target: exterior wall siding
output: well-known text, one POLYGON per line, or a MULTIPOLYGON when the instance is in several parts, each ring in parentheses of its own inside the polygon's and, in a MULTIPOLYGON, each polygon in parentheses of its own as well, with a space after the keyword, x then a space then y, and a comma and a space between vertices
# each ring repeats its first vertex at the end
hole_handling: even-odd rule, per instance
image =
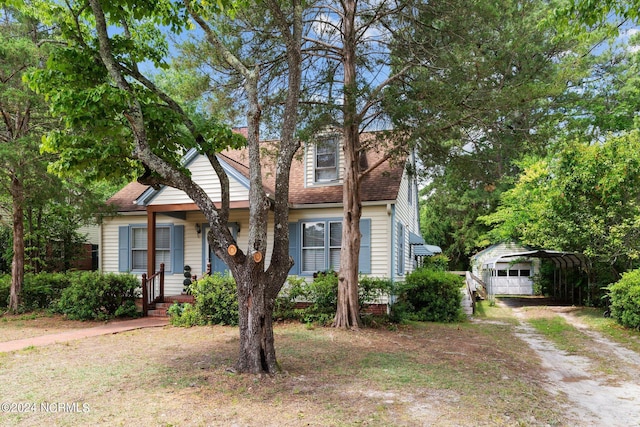
MULTIPOLYGON (((194 181, 204 189, 212 200, 221 200, 221 190, 219 181, 208 160, 205 156, 199 155, 189 167, 194 181)), ((183 191, 170 187, 164 187, 153 199, 150 204, 151 205, 177 204, 184 203, 192 203, 192 200, 183 191)), ((230 183, 229 187, 230 197, 230 201, 246 201, 249 197, 248 188, 230 176, 230 183)))
POLYGON ((409 232, 420 235, 418 208, 417 203, 417 196, 415 186, 405 170, 402 179, 399 190, 395 207, 395 223, 393 226, 393 240, 396 250, 393 251, 394 281, 403 281, 405 276, 414 269, 413 255, 409 243, 409 232), (405 252, 403 265, 405 274, 398 274, 398 261, 401 256, 398 252, 399 242, 397 241, 398 235, 398 229, 397 224, 401 223, 404 227, 404 243, 403 247, 405 252), (411 188, 412 193, 411 202, 410 204, 408 194, 411 188))

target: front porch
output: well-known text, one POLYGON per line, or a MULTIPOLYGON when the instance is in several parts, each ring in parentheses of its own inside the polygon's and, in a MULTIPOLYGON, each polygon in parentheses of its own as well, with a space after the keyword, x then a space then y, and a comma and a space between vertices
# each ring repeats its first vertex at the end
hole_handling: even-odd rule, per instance
MULTIPOLYGON (((167 317, 167 310, 174 302, 183 303, 189 303, 193 304, 195 301, 193 295, 184 294, 176 295, 165 295, 164 287, 165 267, 162 262, 158 272, 148 275, 146 273, 142 274, 141 286, 142 290, 142 295, 140 301, 140 305, 143 317, 167 317)), ((210 263, 207 267, 207 272, 210 272, 210 263)))

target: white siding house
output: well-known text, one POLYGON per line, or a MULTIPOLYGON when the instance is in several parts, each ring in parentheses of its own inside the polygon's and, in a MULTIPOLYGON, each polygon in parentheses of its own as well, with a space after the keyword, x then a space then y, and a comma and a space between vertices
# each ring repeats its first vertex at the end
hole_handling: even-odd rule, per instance
MULTIPOLYGON (((156 213, 156 263, 165 262, 165 296, 178 295, 183 291, 184 265, 190 265, 192 275, 203 276, 210 262, 212 271, 224 271, 226 266, 209 250, 206 238, 208 226, 203 215, 184 192, 168 187, 156 190, 132 182, 110 200, 119 207, 119 215, 104 220, 100 232, 100 269, 106 272, 131 272, 140 275, 148 270, 146 263, 148 214, 152 211, 156 213)), ((323 138, 320 142, 307 144, 302 154, 292 165, 290 187, 290 254, 296 262, 289 274, 310 277, 316 272, 338 268, 342 215, 342 150, 338 145, 338 139, 323 138), (320 144, 330 144, 319 150, 320 144)), ((401 280, 414 268, 416 242, 409 238, 420 235, 416 183, 403 164, 386 161, 365 176, 362 182, 362 202, 360 271, 364 274, 401 280)), ((229 226, 241 250, 248 246, 249 202, 248 164, 243 149, 221 153, 219 157, 230 179, 231 205, 229 226)), ((215 173, 204 156, 189 152, 186 162, 193 178, 215 202, 220 200, 220 186, 215 173)), ((269 165, 263 165, 265 188, 269 194, 273 178, 269 165)), ((381 153, 368 153, 362 161, 372 165, 383 157, 381 153)), ((269 240, 265 258, 268 266, 273 241, 269 240)), ((407 160, 411 165, 415 160, 412 154, 407 160)))

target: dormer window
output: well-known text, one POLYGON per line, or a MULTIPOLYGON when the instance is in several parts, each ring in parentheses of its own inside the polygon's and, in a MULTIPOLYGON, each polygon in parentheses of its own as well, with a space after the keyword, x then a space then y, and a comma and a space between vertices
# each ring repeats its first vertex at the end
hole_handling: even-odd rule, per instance
POLYGON ((338 180, 338 144, 336 138, 330 138, 317 143, 315 147, 315 182, 326 182, 338 180))

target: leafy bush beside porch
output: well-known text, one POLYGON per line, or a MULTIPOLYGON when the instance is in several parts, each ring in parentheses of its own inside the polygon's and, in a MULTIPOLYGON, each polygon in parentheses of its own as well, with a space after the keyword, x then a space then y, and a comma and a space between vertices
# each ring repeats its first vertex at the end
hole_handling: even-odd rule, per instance
POLYGON ((175 303, 168 309, 172 325, 189 327, 198 325, 217 324, 230 325, 234 326, 238 324, 238 301, 235 281, 232 276, 216 273, 211 276, 207 276, 191 284, 189 288, 196 301, 193 305, 188 303, 184 304, 175 303))
POLYGON ((59 302, 54 306, 54 310, 65 315, 71 320, 103 320, 115 317, 135 317, 139 314, 134 301, 140 296, 140 282, 136 275, 128 274, 118 274, 114 273, 102 274, 98 272, 82 272, 73 274, 70 286, 63 290, 59 302))

